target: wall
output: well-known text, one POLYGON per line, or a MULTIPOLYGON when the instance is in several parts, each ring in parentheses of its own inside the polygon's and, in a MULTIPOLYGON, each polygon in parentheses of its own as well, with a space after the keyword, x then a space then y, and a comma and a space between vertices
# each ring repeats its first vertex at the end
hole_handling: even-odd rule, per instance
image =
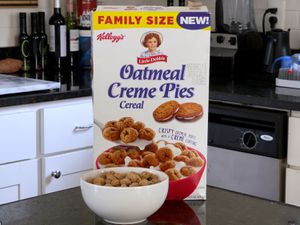
MULTIPOLYGON (((0 34, 1 32, 0 39, 0 47, 8 47, 15 46, 17 45, 17 41, 19 30, 19 18, 18 16, 19 12, 26 12, 45 11, 46 17, 46 18, 49 18, 50 9, 52 8, 51 3, 51 1, 47 0, 39 0, 39 7, 37 8, 1 8, 0 11, 0 34)), ((27 15, 27 32, 30 33, 29 24, 29 15, 27 15)))
MULTIPOLYGON (((0 9, 0 34, 0 47, 17 46, 17 38, 19 30, 18 12, 24 12, 45 11, 46 15, 46 24, 52 12, 52 0, 39 0, 39 8, 32 8, 0 9)), ((286 0, 286 8, 285 29, 292 29, 290 34, 291 38, 290 44, 292 49, 300 49, 300 5, 299 0, 286 0)), ((101 0, 106 4, 131 4, 140 5, 144 4, 159 5, 166 5, 167 0, 101 0)), ((258 29, 261 30, 262 25, 262 18, 264 10, 267 8, 267 0, 254 0, 255 13, 257 25, 258 29)), ((208 6, 212 14, 212 24, 214 28, 214 21, 215 9, 214 11, 215 0, 202 0, 204 4, 208 6)), ((66 0, 62 0, 62 6, 64 6, 66 0)), ((65 13, 65 7, 63 7, 63 13, 65 13)), ((175 0, 175 5, 177 4, 178 0, 175 0)), ((27 24, 29 20, 30 21, 28 16, 27 24)), ((30 33, 30 30, 27 31, 30 33)))
MULTIPOLYGON (((19 12, 25 12, 30 13, 28 12, 44 11, 46 16, 45 20, 47 24, 51 15, 53 11, 53 0, 38 0, 39 5, 38 8, 1 8, 0 11, 0 47, 8 47, 17 46, 18 41, 19 25, 19 18, 18 16, 19 12)), ((166 0, 125 0, 103 0, 103 4, 127 4, 138 5, 142 4, 153 5, 166 5, 166 0)), ((62 11, 65 16, 65 10, 66 0, 61 0, 62 11)), ((30 20, 30 15, 27 15, 27 31, 30 35, 30 28, 29 24, 30 20)), ((49 28, 46 26, 47 34, 49 28)), ((179 1, 175 0, 175 3, 179 1)))

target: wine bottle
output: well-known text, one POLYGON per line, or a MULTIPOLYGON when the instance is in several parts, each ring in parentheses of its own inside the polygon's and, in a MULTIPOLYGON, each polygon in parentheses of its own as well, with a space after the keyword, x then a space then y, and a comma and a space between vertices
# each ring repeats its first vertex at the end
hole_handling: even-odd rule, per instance
POLYGON ((78 13, 80 26, 84 28, 90 28, 91 26, 91 21, 92 11, 96 9, 97 5, 96 0, 77 0, 78 6, 78 13))
POLYGON ((167 6, 174 6, 174 0, 167 0, 167 6))
POLYGON ((39 48, 40 62, 39 60, 40 67, 43 71, 47 67, 48 61, 47 57, 48 53, 48 40, 47 36, 45 32, 45 12, 38 12, 38 19, 39 27, 38 25, 39 44, 39 48))
POLYGON ((185 6, 185 0, 179 0, 179 6, 185 6))
POLYGON ((61 13, 61 11, 60 0, 54 0, 54 12, 52 16, 51 16, 49 20, 50 34, 50 42, 49 55, 51 58, 51 62, 53 66, 52 68, 54 68, 58 70, 62 70, 66 64, 65 60, 66 60, 67 53, 66 46, 66 27, 65 20, 61 13))
POLYGON ((19 12, 20 26, 19 42, 20 52, 21 58, 23 62, 22 71, 29 71, 30 69, 30 39, 28 34, 27 33, 26 14, 27 13, 22 12, 20 14, 19 12))
POLYGON ((37 27, 38 21, 37 23, 38 15, 37 13, 31 13, 31 27, 30 44, 30 48, 31 64, 31 68, 33 71, 37 71, 40 70, 39 59, 39 36, 37 31, 37 27))
POLYGON ((96 6, 96 1, 94 0, 79 0, 80 4, 79 5, 80 24, 79 39, 79 66, 82 68, 90 69, 91 67, 91 21, 92 13, 96 6))
POLYGON ((77 24, 75 12, 74 8, 75 8, 74 0, 68 0, 67 3, 67 14, 66 18, 67 30, 67 52, 68 64, 71 68, 76 67, 78 67, 79 59, 79 30, 77 24))

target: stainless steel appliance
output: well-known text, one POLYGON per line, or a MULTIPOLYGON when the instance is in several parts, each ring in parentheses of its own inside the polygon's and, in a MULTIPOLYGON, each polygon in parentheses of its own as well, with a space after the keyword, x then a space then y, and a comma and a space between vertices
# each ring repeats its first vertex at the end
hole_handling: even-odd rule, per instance
MULTIPOLYGON (((264 53, 264 43, 262 35, 259 33, 257 31, 254 14, 253 0, 216 0, 216 33, 236 35, 237 37, 237 47, 236 52, 234 56, 234 71, 231 79, 244 79, 248 72, 254 72, 261 71, 264 53)), ((228 60, 228 57, 224 57, 224 61, 228 60)), ((220 63, 216 63, 217 68, 220 63)))
POLYGON ((286 112, 261 109, 257 109, 234 105, 215 103, 211 103, 209 110, 208 149, 208 165, 207 184, 213 186, 264 198, 279 201, 283 201, 284 191, 284 172, 286 159, 287 139, 287 121, 288 117, 286 112))
POLYGON ((213 81, 221 81, 232 80, 234 77, 234 73, 235 55, 238 49, 237 44, 237 35, 232 34, 220 33, 212 33, 211 36, 210 67, 210 79, 213 81))
POLYGON ((217 31, 226 33, 239 34, 252 31, 257 31, 256 27, 254 13, 253 0, 216 0, 216 25, 217 31))

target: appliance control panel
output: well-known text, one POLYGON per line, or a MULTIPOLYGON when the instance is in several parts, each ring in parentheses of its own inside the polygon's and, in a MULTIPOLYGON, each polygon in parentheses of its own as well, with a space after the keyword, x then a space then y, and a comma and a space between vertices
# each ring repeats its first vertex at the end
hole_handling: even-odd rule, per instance
POLYGON ((242 135, 241 146, 242 147, 250 150, 251 149, 255 149, 255 148, 258 143, 257 138, 255 133, 249 130, 245 130, 247 131, 244 131, 242 135))
POLYGON ((232 34, 220 33, 212 33, 211 36, 211 47, 218 48, 232 49, 236 49, 238 48, 238 44, 237 35, 232 34))

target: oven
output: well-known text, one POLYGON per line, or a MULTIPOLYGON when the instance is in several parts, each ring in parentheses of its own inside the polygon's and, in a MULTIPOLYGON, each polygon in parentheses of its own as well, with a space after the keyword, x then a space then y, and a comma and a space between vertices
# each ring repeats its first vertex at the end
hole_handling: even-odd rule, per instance
POLYGON ((284 195, 285 172, 287 148, 287 129, 288 113, 284 111, 280 111, 265 109, 260 109, 243 106, 220 103, 210 103, 209 112, 208 143, 208 165, 207 184, 213 186, 276 201, 283 201, 284 195))

